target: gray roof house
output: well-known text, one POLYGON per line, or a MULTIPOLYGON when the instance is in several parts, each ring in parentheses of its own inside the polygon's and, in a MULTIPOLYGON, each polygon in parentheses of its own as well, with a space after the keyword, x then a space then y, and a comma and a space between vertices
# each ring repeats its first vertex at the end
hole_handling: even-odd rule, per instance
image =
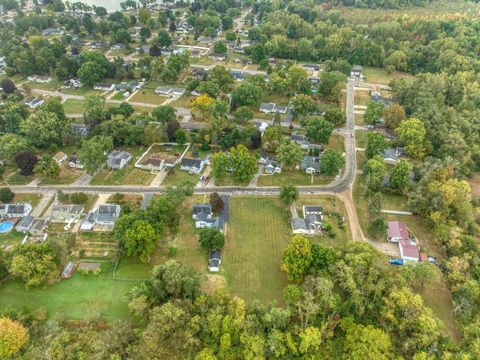
POLYGON ((304 216, 311 214, 323 215, 323 209, 321 206, 313 205, 305 205, 304 207, 303 205, 303 210, 304 216))
POLYGON ((209 265, 208 267, 209 271, 213 272, 217 272, 219 271, 219 267, 221 263, 221 251, 220 249, 216 249, 212 251, 211 251, 209 255, 209 265))
POLYGON ((281 164, 277 162, 277 161, 273 159, 268 159, 265 165, 264 172, 271 175, 277 173, 281 173, 282 169, 281 164))
POLYGON ((180 168, 182 170, 188 171, 191 174, 199 174, 203 169, 204 165, 204 161, 200 159, 185 158, 185 157, 181 159, 180 168))
POLYGON ((111 83, 102 83, 98 82, 94 84, 93 87, 95 90, 106 91, 110 91, 114 89, 115 87, 115 85, 111 83))
POLYGON ((305 150, 314 149, 322 149, 321 145, 315 144, 310 143, 309 139, 305 135, 294 132, 293 134, 292 132, 290 139, 294 142, 298 144, 301 148, 305 150))
POLYGON ((61 222, 80 219, 84 212, 84 205, 77 205, 59 204, 52 207, 51 218, 52 221, 61 222))
POLYGON ((44 230, 47 226, 49 223, 49 221, 45 219, 35 219, 29 231, 32 235, 39 236, 43 235, 44 230))
POLYGON ((17 224, 15 228, 17 231, 22 232, 28 232, 30 229, 34 221, 34 217, 29 215, 25 216, 17 223, 17 224))
POLYGON ((304 171, 309 174, 318 173, 320 172, 321 166, 321 161, 319 157, 311 156, 307 156, 307 155, 302 158, 302 159, 300 167, 301 171, 304 171))
POLYGON ((196 203, 198 204, 194 204, 192 210, 192 219, 196 219, 199 214, 201 217, 205 215, 209 218, 211 218, 212 214, 212 208, 210 204, 202 203, 196 203))
POLYGON ((361 65, 354 65, 352 70, 350 74, 351 77, 357 77, 361 79, 365 78, 364 77, 363 74, 363 70, 361 65))
POLYGON ((322 230, 323 216, 317 213, 311 212, 313 213, 305 213, 305 206, 304 209, 304 218, 293 218, 291 222, 292 230, 293 234, 311 235, 320 234, 322 230))
POLYGON ((180 96, 184 94, 186 88, 167 86, 160 86, 155 89, 155 93, 159 95, 170 96, 180 96))
POLYGON ((29 108, 34 109, 39 106, 44 104, 45 101, 42 99, 35 97, 31 97, 26 100, 25 100, 24 104, 28 106, 29 108))
POLYGON ((222 234, 224 230, 224 225, 225 221, 224 220, 221 216, 214 218, 204 213, 199 213, 198 215, 197 213, 195 220, 195 224, 196 228, 217 228, 222 234))
POLYGON ((279 113, 284 114, 287 112, 288 106, 285 106, 277 105, 274 103, 262 103, 260 106, 259 111, 265 113, 274 113, 278 112, 279 113))
POLYGON ((29 215, 32 210, 33 210, 32 206, 28 203, 19 203, 17 204, 4 204, 0 205, 0 216, 9 217, 23 217, 29 215))
POLYGON ((86 218, 82 223, 79 230, 93 230, 95 226, 99 225, 109 227, 113 227, 120 214, 121 210, 120 205, 114 204, 108 204, 104 205, 100 205, 96 210, 90 212, 86 218))
POLYGON ((85 136, 88 134, 89 130, 89 129, 88 125, 84 124, 72 124, 72 130, 73 134, 81 136, 85 136))
POLYGON ((131 154, 125 151, 115 150, 113 150, 108 156, 107 160, 107 164, 109 168, 116 169, 123 169, 128 163, 131 160, 132 156, 131 154))

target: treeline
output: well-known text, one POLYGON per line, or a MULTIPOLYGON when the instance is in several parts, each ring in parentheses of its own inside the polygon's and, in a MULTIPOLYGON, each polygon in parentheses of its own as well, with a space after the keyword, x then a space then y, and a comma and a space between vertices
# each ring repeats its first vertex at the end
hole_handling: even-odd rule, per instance
POLYGON ((396 9, 404 7, 413 6, 422 7, 435 0, 348 0, 342 1, 336 0, 334 1, 323 1, 325 4, 332 3, 336 6, 340 5, 361 8, 368 8, 373 9, 377 8, 392 9, 396 9))

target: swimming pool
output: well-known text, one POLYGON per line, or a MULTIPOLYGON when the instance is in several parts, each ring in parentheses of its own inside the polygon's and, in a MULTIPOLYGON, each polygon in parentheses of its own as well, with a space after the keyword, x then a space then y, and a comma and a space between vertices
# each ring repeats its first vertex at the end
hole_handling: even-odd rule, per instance
POLYGON ((5 222, 0 223, 0 233, 6 233, 12 230, 13 228, 13 222, 9 221, 5 221, 5 222))

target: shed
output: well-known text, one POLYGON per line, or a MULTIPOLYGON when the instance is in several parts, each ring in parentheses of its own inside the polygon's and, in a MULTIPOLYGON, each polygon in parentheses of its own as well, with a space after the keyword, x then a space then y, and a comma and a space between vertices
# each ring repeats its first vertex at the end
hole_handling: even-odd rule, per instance
POLYGON ((73 262, 69 262, 65 267, 62 273, 62 278, 66 279, 70 278, 73 274, 75 269, 75 265, 73 262))

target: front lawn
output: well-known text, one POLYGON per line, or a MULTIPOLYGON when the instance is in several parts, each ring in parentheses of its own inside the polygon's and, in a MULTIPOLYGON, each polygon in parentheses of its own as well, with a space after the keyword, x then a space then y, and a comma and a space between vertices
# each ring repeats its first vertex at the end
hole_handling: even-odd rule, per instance
POLYGON ((66 318, 75 319, 83 319, 101 316, 107 320, 113 321, 128 318, 129 314, 127 303, 125 296, 131 288, 135 286, 135 282, 129 281, 112 280, 113 263, 101 263, 101 273, 97 276, 91 274, 84 276, 77 272, 69 279, 59 281, 52 285, 47 285, 38 287, 26 288, 23 282, 16 280, 6 281, 0 288, 0 308, 1 312, 16 311, 33 311, 44 308, 50 318, 63 314, 66 318))
POLYGON ((367 138, 369 131, 365 130, 356 130, 355 133, 356 143, 357 147, 362 148, 366 148, 367 144, 367 138))
POLYGON ((336 134, 332 134, 331 138, 330 136, 329 144, 325 145, 324 148, 327 149, 333 149, 338 151, 342 153, 345 151, 344 143, 344 139, 343 136, 336 134))
POLYGON ((322 185, 327 184, 333 181, 334 177, 329 177, 321 175, 314 175, 312 183, 312 176, 303 172, 299 170, 295 170, 291 171, 283 170, 280 174, 268 175, 265 174, 260 176, 257 181, 257 186, 280 186, 290 184, 297 186, 322 185))
POLYGON ((368 106, 367 105, 371 98, 370 94, 368 90, 355 90, 354 93, 354 105, 364 106, 368 106))
POLYGON ((230 222, 227 228, 227 236, 222 259, 221 270, 226 276, 228 285, 232 293, 241 297, 250 303, 257 299, 266 304, 275 300, 282 304, 282 290, 287 284, 286 275, 280 270, 283 252, 289 241, 291 236, 288 211, 277 198, 261 197, 232 197, 230 201, 230 222))
POLYGON ((160 105, 165 102, 167 98, 159 95, 155 93, 154 89, 142 88, 131 98, 130 99, 131 102, 148 103, 149 104, 160 105))
POLYGON ((38 194, 16 193, 13 200, 11 202, 13 203, 26 202, 31 204, 34 209, 39 203, 42 197, 42 196, 38 194))
POLYGON ((43 180, 42 180, 41 184, 44 185, 57 185, 70 184, 72 183, 80 177, 83 173, 82 171, 75 169, 69 167, 69 166, 65 164, 60 167, 60 172, 58 176, 53 178, 47 178, 43 180))
POLYGON ((86 101, 74 99, 69 99, 64 102, 63 106, 66 114, 82 114, 86 109, 86 101))
POLYGON ((367 82, 372 83, 386 84, 387 86, 391 80, 401 78, 412 79, 413 77, 412 75, 404 72, 397 71, 391 72, 393 73, 388 73, 385 68, 363 67, 363 73, 365 77, 367 82))
POLYGON ((187 171, 181 170, 179 164, 173 168, 169 170, 167 175, 163 181, 161 185, 164 186, 176 186, 186 181, 190 181, 195 185, 199 181, 200 174, 191 174, 187 171))

